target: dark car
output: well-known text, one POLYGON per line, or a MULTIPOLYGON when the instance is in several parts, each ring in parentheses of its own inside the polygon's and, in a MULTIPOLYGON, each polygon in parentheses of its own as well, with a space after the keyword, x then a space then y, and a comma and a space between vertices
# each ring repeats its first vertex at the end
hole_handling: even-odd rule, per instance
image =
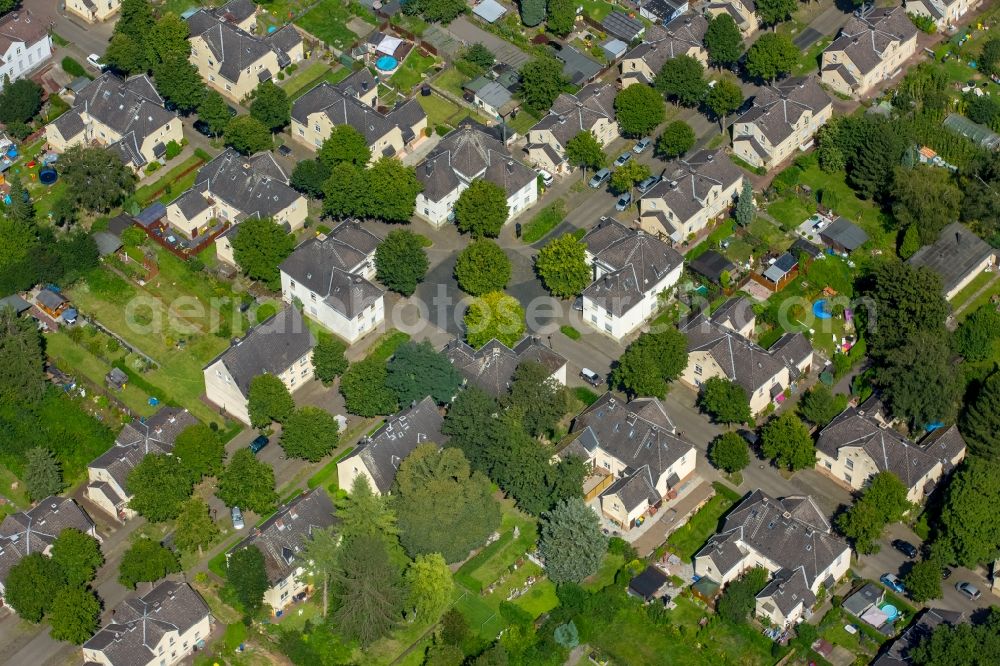
POLYGON ((277 150, 283 156, 287 156, 291 154, 292 150, 288 146, 283 144, 284 145, 279 146, 277 150))
POLYGON ((249 446, 249 449, 255 454, 259 453, 261 450, 267 446, 269 442, 269 438, 264 435, 260 435, 253 440, 249 446))
POLYGON ((892 546, 897 550, 912 559, 918 556, 918 549, 914 545, 907 541, 898 539, 892 541, 892 546))
POLYGON ((948 567, 943 567, 942 570, 942 580, 948 580, 952 574, 954 572, 948 567))

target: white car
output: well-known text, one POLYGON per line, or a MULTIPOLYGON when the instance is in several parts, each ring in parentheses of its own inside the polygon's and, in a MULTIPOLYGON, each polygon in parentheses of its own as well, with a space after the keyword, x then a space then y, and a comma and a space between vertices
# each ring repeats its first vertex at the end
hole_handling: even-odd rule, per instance
POLYGON ((105 67, 101 61, 101 57, 99 55, 91 53, 93 54, 88 55, 86 59, 88 63, 97 69, 103 71, 105 67))
POLYGON ((551 173, 543 169, 537 170, 537 176, 541 177, 543 185, 546 187, 550 187, 553 182, 553 177, 551 173))
POLYGON ((244 520, 240 508, 233 506, 231 512, 232 521, 234 529, 239 530, 243 529, 245 526, 244 520))

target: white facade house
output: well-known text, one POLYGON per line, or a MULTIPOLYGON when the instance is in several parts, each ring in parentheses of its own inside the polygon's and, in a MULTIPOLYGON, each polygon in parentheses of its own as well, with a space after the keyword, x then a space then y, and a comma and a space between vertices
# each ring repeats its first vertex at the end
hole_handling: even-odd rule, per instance
POLYGON ((0 88, 2 88, 4 80, 8 78, 12 81, 22 78, 48 61, 52 55, 52 42, 47 26, 27 9, 22 8, 8 13, 0 18, 0 88))
POLYGON ((680 278, 683 267, 683 257, 663 241, 640 230, 629 229, 612 218, 602 218, 599 224, 584 236, 582 241, 586 246, 586 261, 592 269, 594 281, 582 293, 584 320, 591 326, 619 341, 654 316, 661 306, 661 295, 675 285, 680 278))
POLYGON ((381 239, 364 229, 355 221, 347 221, 340 224, 327 235, 320 235, 301 244, 280 266, 282 297, 286 303, 302 303, 302 312, 350 344, 380 327, 384 320, 384 290, 370 281, 375 275, 374 254, 381 239))
POLYGON ((927 17, 933 20, 938 29, 944 29, 955 24, 973 8, 978 7, 982 0, 905 0, 904 7, 908 14, 927 17))
POLYGON ((537 173, 519 161, 514 159, 501 141, 490 134, 488 129, 477 124, 463 124, 446 136, 416 168, 417 177, 425 187, 416 199, 416 214, 438 228, 447 223, 460 196, 474 180, 481 179, 499 186, 507 194, 508 222, 535 204, 538 198, 537 173))

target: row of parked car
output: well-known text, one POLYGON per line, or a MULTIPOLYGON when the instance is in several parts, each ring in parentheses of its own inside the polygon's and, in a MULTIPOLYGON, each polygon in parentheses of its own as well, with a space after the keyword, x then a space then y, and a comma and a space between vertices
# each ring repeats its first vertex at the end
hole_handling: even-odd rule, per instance
MULTIPOLYGON (((652 140, 649 136, 639 140, 632 149, 621 154, 613 163, 613 167, 620 168, 627 164, 635 154, 640 154, 646 150, 652 145, 652 140)), ((610 168, 603 168, 596 172, 589 182, 590 187, 596 189, 602 187, 610 178, 613 172, 610 168)), ((644 194, 663 179, 658 175, 652 175, 635 185, 640 194, 644 194)), ((616 211, 624 211, 632 202, 633 198, 631 192, 626 192, 620 195, 616 203, 616 211)))
MULTIPOLYGON (((894 539, 891 544, 895 549, 910 559, 915 559, 919 554, 919 549, 911 543, 902 539, 894 539)), ((960 581, 955 586, 956 590, 971 600, 976 600, 980 598, 982 593, 976 586, 967 581, 960 581)), ((895 574, 885 573, 880 577, 880 581, 887 587, 900 594, 905 594, 906 590, 902 582, 895 574)), ((942 580, 947 580, 953 573, 949 567, 942 567, 942 580)))

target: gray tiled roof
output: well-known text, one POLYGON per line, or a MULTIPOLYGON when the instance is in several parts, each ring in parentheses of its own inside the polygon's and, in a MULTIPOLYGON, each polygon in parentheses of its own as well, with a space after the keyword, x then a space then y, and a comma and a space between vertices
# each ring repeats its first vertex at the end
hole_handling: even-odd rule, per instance
POLYGON ((687 267, 693 271, 717 283, 718 283, 723 272, 733 272, 737 267, 723 255, 713 250, 708 250, 689 262, 687 267))
POLYGON ((538 338, 528 336, 515 345, 512 349, 495 339, 476 350, 458 338, 451 340, 442 350, 451 362, 467 381, 495 397, 505 394, 509 390, 512 378, 517 367, 523 362, 529 361, 542 364, 550 373, 554 373, 566 364, 566 359, 541 343, 538 338))
POLYGON ((26 7, 22 7, 15 11, 11 11, 0 18, 0 63, 5 62, 3 58, 12 44, 20 42, 24 43, 28 49, 46 37, 48 30, 47 22, 34 16, 26 7))
POLYGON ((613 85, 596 83, 585 86, 577 94, 561 93, 554 102, 548 114, 536 123, 530 130, 549 130, 563 148, 574 137, 582 131, 590 131, 601 120, 613 120, 615 117, 613 104, 617 89, 613 85))
POLYGON ((317 488, 300 495, 279 509, 274 515, 252 530, 248 536, 231 549, 230 553, 249 547, 256 547, 263 553, 268 580, 271 585, 277 584, 303 565, 300 554, 314 530, 327 528, 339 522, 334 513, 334 507, 325 489, 317 488))
POLYGON ((640 472, 621 477, 601 493, 601 498, 616 495, 620 499, 626 512, 630 512, 641 505, 644 500, 652 505, 661 499, 651 482, 648 474, 640 472))
POLYGON ((114 446, 90 463, 88 468, 106 470, 122 489, 126 489, 126 481, 129 473, 150 453, 168 454, 172 452, 176 438, 185 428, 198 423, 197 419, 186 410, 169 407, 164 407, 147 419, 136 419, 124 426, 116 438, 114 446))
POLYGON ((770 598, 785 617, 792 613, 800 603, 806 608, 811 608, 816 601, 816 597, 807 583, 804 568, 800 566, 792 570, 785 568, 778 570, 769 583, 756 595, 756 599, 770 598))
POLYGON ((850 60, 864 74, 870 72, 881 62, 887 49, 893 44, 910 40, 916 35, 917 29, 906 15, 904 6, 875 8, 861 15, 852 16, 842 28, 839 36, 825 50, 831 52, 843 51, 850 60))
POLYGON ((300 33, 289 23, 272 33, 264 37, 264 42, 273 47, 279 53, 279 62, 281 54, 287 56, 288 52, 302 43, 303 39, 300 33))
POLYGON ((201 168, 196 177, 194 189, 218 198, 238 210, 246 217, 271 217, 283 211, 300 198, 300 194, 290 187, 286 176, 269 152, 261 153, 248 158, 229 148, 201 168))
POLYGON ((204 194, 196 189, 189 189, 172 203, 178 206, 185 217, 189 220, 193 219, 198 215, 211 207, 211 202, 204 194))
POLYGON ((514 159, 504 145, 498 140, 474 126, 460 126, 446 135, 416 169, 417 177, 425 185, 423 195, 433 201, 440 201, 462 183, 467 184, 477 178, 483 178, 503 188, 509 197, 536 179, 536 173, 519 161, 514 159))
POLYGON ((966 227, 956 222, 948 225, 941 232, 938 239, 932 245, 924 246, 907 260, 910 265, 929 269, 941 276, 944 289, 947 293, 952 290, 974 270, 978 268, 990 255, 996 254, 996 250, 986 243, 966 227))
POLYGON ((133 597, 125 600, 115 608, 111 622, 100 629, 83 647, 87 649, 102 652, 112 666, 131 666, 156 662, 158 655, 153 651, 166 633, 173 631, 183 634, 211 614, 208 605, 187 583, 164 580, 142 597, 133 597))
POLYGON ((642 43, 625 54, 624 60, 642 59, 654 73, 658 73, 666 61, 677 56, 686 54, 691 48, 703 48, 702 43, 708 27, 707 19, 700 15, 683 15, 664 25, 654 25, 647 29, 642 43))
MULTIPOLYGON (((199 36, 205 41, 219 67, 219 74, 227 80, 234 83, 238 81, 243 71, 256 63, 272 50, 278 57, 279 63, 289 60, 286 52, 277 44, 250 34, 235 25, 217 17, 204 10, 200 10, 187 19, 191 37, 199 36)), ((292 38, 290 33, 280 39, 292 38)))
POLYGON ((792 570, 802 567, 807 586, 811 589, 819 576, 842 554, 849 557, 850 550, 846 542, 830 533, 830 525, 825 519, 817 520, 823 516, 814 505, 808 512, 802 510, 802 503, 814 504, 810 498, 787 498, 779 501, 760 490, 754 490, 725 517, 722 529, 716 534, 696 553, 696 557, 710 557, 721 572, 728 571, 746 555, 746 549, 752 550, 785 569, 792 570), (787 504, 789 499, 796 499, 794 504, 787 504))
POLYGON ((906 631, 890 644, 888 648, 872 662, 872 666, 911 666, 914 662, 910 656, 910 651, 925 640, 939 625, 944 624, 955 626, 961 623, 964 619, 964 613, 932 608, 926 608, 918 617, 916 621, 910 624, 906 631))
POLYGON ((754 98, 753 107, 740 117, 736 123, 753 123, 773 145, 779 144, 794 133, 796 124, 807 111, 814 116, 833 103, 830 97, 822 88, 816 75, 801 77, 794 77, 783 80, 774 85, 763 88, 754 98))
POLYGON ((710 191, 716 187, 726 190, 741 180, 743 175, 740 169, 729 159, 722 149, 714 151, 702 150, 687 159, 674 160, 668 163, 663 175, 663 180, 648 191, 642 198, 647 199, 663 199, 667 207, 681 223, 690 219, 705 207, 710 191))
POLYGON ((845 248, 849 251, 856 249, 868 241, 868 236, 866 232, 855 224, 843 217, 839 217, 820 232, 820 236, 827 244, 834 244, 845 248))
POLYGON ((251 0, 228 0, 230 1, 214 10, 213 13, 222 19, 237 22, 241 22, 254 15, 257 10, 257 5, 251 0))
POLYGON ((376 488, 380 493, 385 494, 391 490, 399 464, 418 446, 426 443, 445 444, 447 439, 441 433, 443 418, 432 398, 427 397, 411 408, 402 410, 393 416, 370 437, 363 441, 346 459, 359 457, 374 480, 376 488))
POLYGON ((262 374, 280 375, 315 346, 315 339, 297 308, 287 306, 272 318, 251 329, 245 337, 207 365, 211 365, 217 361, 223 362, 242 394, 246 397, 252 378, 262 374))
POLYGON ((0 523, 0 582, 5 581, 11 568, 24 557, 32 553, 42 552, 53 543, 62 531, 68 528, 74 528, 86 533, 94 529, 94 523, 82 508, 72 499, 53 495, 39 502, 32 509, 7 515, 0 523))
MULTIPOLYGON (((384 115, 358 99, 344 88, 323 81, 299 98, 292 104, 292 117, 300 123, 308 124, 310 115, 317 113, 324 113, 333 125, 349 125, 363 134, 371 146, 397 126, 402 130, 410 128, 425 116, 421 107, 413 100, 406 102, 384 115)), ((364 79, 358 79, 362 84, 364 79)))

